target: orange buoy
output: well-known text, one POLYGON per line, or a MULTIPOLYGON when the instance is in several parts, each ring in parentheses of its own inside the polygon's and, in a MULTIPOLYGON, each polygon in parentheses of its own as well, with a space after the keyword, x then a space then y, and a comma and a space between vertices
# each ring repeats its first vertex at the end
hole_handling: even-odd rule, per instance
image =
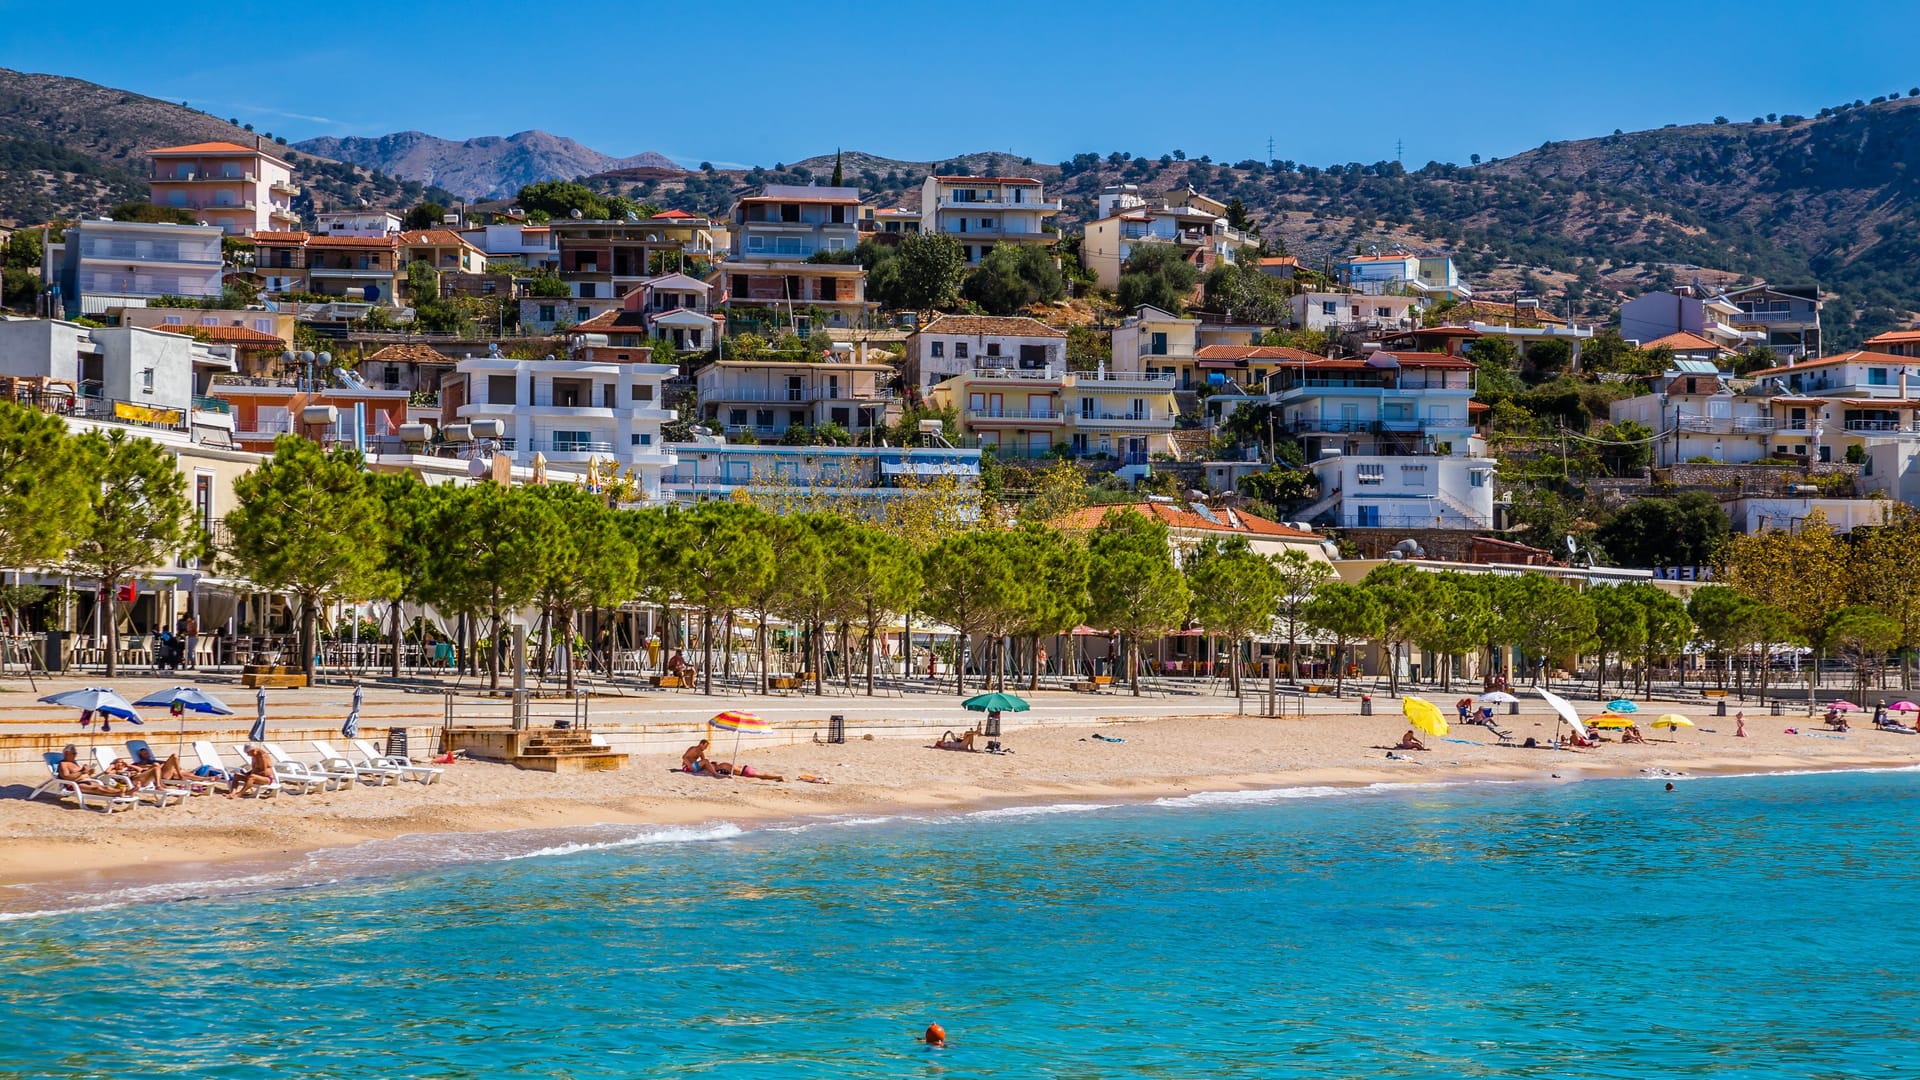
POLYGON ((924 1035, 924 1041, 927 1045, 935 1047, 944 1047, 946 1042, 946 1034, 942 1026, 937 1023, 930 1023, 924 1035))

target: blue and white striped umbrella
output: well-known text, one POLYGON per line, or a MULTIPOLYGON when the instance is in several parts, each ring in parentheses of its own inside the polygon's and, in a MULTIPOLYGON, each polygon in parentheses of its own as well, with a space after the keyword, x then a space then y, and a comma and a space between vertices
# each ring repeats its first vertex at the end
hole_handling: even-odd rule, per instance
POLYGON ((359 717, 363 696, 363 691, 360 685, 356 684, 353 695, 351 708, 341 730, 343 739, 356 739, 359 735, 359 717))
POLYGON ((119 717, 137 725, 144 723, 134 711, 134 706, 123 697, 111 689, 90 687, 53 694, 39 699, 43 703, 59 705, 81 709, 83 714, 82 720, 83 726, 89 722, 91 713, 98 712, 102 718, 102 732, 108 731, 110 718, 119 717))

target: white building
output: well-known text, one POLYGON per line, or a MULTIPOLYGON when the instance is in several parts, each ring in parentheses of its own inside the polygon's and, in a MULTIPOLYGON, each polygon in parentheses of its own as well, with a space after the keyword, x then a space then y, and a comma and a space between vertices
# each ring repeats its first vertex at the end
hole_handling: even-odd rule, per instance
POLYGON ((223 445, 230 442, 234 422, 225 403, 209 398, 214 375, 236 370, 232 347, 206 345, 180 333, 129 326, 104 328, 48 319, 0 319, 0 375, 39 381, 41 402, 25 402, 68 415, 182 432, 223 445))
POLYGON ((1223 263, 1235 263, 1241 249, 1257 244, 1255 238, 1228 225, 1225 204, 1190 189, 1165 195, 1153 204, 1139 197, 1130 185, 1110 186, 1100 197, 1101 216, 1085 226, 1081 252, 1082 265, 1096 277, 1099 288, 1116 289, 1122 268, 1137 245, 1168 244, 1203 272, 1223 263))
POLYGON ((1414 295, 1354 293, 1350 292, 1308 291, 1290 297, 1292 321, 1296 328, 1336 333, 1346 330, 1413 330, 1417 325, 1414 311, 1423 305, 1423 299, 1414 295))
POLYGON ((442 426, 497 419, 503 425, 501 449, 518 465, 531 464, 536 453, 557 466, 576 472, 591 461, 613 459, 622 470, 632 468, 649 500, 659 498, 662 471, 674 464, 674 455, 661 440, 661 425, 676 418, 675 410, 665 407, 662 383, 678 371, 673 365, 572 360, 517 360, 499 355, 462 358, 441 384, 442 426))
POLYGON ((939 315, 910 334, 906 342, 906 382, 923 398, 937 383, 977 367, 1004 367, 1035 371, 1066 368, 1066 334, 1033 318, 939 315))
POLYGON ((558 270, 560 254, 557 242, 550 226, 508 222, 461 230, 460 235, 486 254, 489 260, 519 261, 531 270, 558 270))
POLYGON ((213 226, 126 222, 89 218, 67 228, 61 243, 49 244, 43 256, 42 279, 58 291, 54 308, 69 317, 97 316, 114 306, 144 306, 147 301, 164 295, 198 299, 217 298, 222 294, 224 263, 221 229, 213 226))
POLYGON ((670 444, 678 463, 665 475, 665 498, 685 504, 744 496, 760 499, 775 506, 800 508, 824 504, 852 507, 877 516, 888 502, 915 493, 925 481, 949 475, 969 489, 979 483, 981 450, 977 448, 857 446, 792 446, 773 444, 728 444, 719 436, 709 436, 696 442, 670 444))
POLYGON ((1044 199, 1041 181, 1023 177, 976 177, 928 176, 922 187, 919 232, 953 235, 960 241, 967 264, 975 264, 999 243, 1054 245, 1059 235, 1044 228, 1046 218, 1061 211, 1060 201, 1044 199))
POLYGON ((363 209, 361 210, 320 212, 316 214, 316 225, 312 235, 321 236, 378 238, 399 235, 402 230, 402 218, 392 211, 363 209))

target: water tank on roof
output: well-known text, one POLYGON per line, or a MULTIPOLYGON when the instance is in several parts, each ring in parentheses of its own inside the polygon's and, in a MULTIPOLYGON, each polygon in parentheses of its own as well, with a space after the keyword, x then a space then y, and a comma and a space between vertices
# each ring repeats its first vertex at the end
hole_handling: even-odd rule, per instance
POLYGON ((472 436, 479 439, 500 439, 503 434, 503 422, 497 419, 475 420, 470 425, 472 436))
POLYGON ((303 425, 321 425, 332 426, 338 422, 338 410, 335 406, 327 405, 305 406, 301 411, 301 421, 303 425))

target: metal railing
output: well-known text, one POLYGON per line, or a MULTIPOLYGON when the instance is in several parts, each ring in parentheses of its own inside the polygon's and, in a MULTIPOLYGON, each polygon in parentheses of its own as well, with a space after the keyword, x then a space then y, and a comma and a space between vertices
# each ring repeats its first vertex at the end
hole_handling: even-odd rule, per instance
POLYGON ((1714 417, 1680 416, 1677 424, 1683 432, 1720 434, 1769 433, 1779 429, 1784 425, 1770 417, 1714 417))
POLYGON ((1061 412, 1013 409, 968 409, 967 414, 969 420, 1021 420, 1055 422, 1063 422, 1066 418, 1066 414, 1061 412))

